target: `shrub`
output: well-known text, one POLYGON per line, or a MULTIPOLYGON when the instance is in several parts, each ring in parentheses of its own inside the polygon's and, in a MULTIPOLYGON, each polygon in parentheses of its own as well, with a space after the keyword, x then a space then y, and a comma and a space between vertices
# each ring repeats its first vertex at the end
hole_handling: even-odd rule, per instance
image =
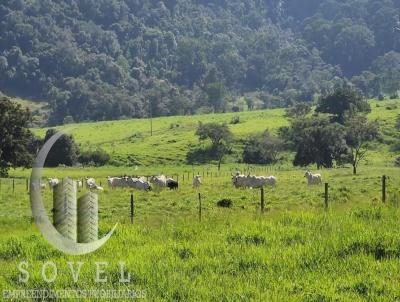
POLYGON ((385 100, 385 96, 381 93, 378 95, 378 100, 381 101, 385 100))
POLYGON ((390 103, 392 104, 388 104, 386 107, 387 110, 396 110, 398 108, 397 105, 398 104, 390 103))
POLYGON ((235 125, 240 123, 240 117, 238 116, 233 116, 230 122, 230 124, 235 125))
POLYGON ((180 128, 180 124, 178 123, 171 123, 169 128, 172 130, 173 129, 180 128))
POLYGON ((98 149, 100 150, 90 151, 86 151, 81 153, 78 158, 78 162, 85 166, 91 165, 96 166, 103 166, 109 163, 110 159, 110 157, 108 153, 107 154, 104 150, 98 149))
POLYGON ((218 207, 227 208, 231 208, 233 205, 233 203, 231 199, 223 199, 219 201, 218 200, 217 205, 218 207))
POLYGON ((395 161, 395 165, 396 167, 400 167, 400 157, 397 157, 395 161))
POLYGON ((266 130, 262 135, 251 138, 246 142, 245 147, 243 153, 243 162, 249 164, 275 164, 278 160, 278 156, 284 148, 284 143, 280 138, 273 136, 266 130))
POLYGON ((398 99, 399 98, 399 94, 397 92, 393 94, 390 96, 390 99, 395 100, 393 99, 398 99))

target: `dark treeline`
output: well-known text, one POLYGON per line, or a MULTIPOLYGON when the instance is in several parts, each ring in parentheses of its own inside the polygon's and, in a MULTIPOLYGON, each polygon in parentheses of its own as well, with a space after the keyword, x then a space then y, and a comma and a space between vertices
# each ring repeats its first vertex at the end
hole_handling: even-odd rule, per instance
POLYGON ((306 0, 300 1, 232 0, 228 1, 186 0, 155 1, 151 0, 48 0, 34 1, 12 0, 0 3, 0 90, 6 94, 35 99, 48 100, 50 109, 49 124, 57 124, 74 121, 97 120, 196 113, 213 111, 240 110, 240 99, 250 109, 293 105, 298 102, 315 100, 349 80, 368 96, 393 95, 400 87, 400 31, 396 29, 400 5, 396 0, 306 0))

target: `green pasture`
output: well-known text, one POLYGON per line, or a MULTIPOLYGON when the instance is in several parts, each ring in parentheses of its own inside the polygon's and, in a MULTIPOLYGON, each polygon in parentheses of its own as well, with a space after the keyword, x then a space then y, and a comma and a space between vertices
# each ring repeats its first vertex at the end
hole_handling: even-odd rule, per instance
MULTIPOLYGON (((275 131, 280 127, 288 125, 288 121, 284 118, 284 109, 267 110, 235 113, 153 118, 152 122, 153 126, 153 136, 150 136, 150 120, 146 119, 127 120, 79 124, 66 126, 58 129, 69 129, 82 148, 87 149, 101 147, 111 154, 112 158, 123 162, 136 163, 140 165, 171 165, 171 163, 184 163, 188 150, 199 143, 195 135, 198 122, 225 122, 229 124, 234 116, 239 116, 240 124, 230 125, 231 129, 238 141, 256 133, 260 133, 267 129, 275 131)), ((377 119, 381 124, 385 140, 390 143, 396 135, 394 128, 396 117, 400 112, 400 103, 397 99, 388 101, 371 101, 372 111, 370 115, 370 119, 377 119)), ((382 143, 375 147, 377 161, 381 158, 378 154, 388 154, 388 147, 382 143)), ((43 136, 46 129, 33 129, 37 135, 43 136)), ((240 141, 235 149, 240 152, 240 141)))
MULTIPOLYGON (((0 180, 0 247, 0 289, 122 289, 145 290, 147 300, 152 301, 400 301, 400 234, 399 230, 400 172, 393 164, 396 154, 390 151, 389 144, 399 136, 394 129, 395 118, 400 112, 397 101, 372 102, 370 118, 379 120, 383 134, 382 140, 374 144, 366 160, 359 168, 359 174, 354 176, 350 167, 317 171, 329 185, 329 208, 324 209, 324 186, 308 186, 304 177, 305 168, 293 168, 289 159, 275 166, 254 166, 226 163, 219 172, 215 165, 191 166, 184 164, 184 158, 190 146, 198 143, 194 133, 198 121, 210 121, 229 122, 234 115, 240 115, 241 124, 230 126, 238 139, 268 129, 274 130, 288 123, 283 117, 283 110, 274 110, 204 116, 159 118, 153 120, 154 136, 149 137, 149 120, 133 120, 74 125, 71 131, 80 145, 89 148, 101 147, 112 153, 114 158, 137 157, 142 164, 118 167, 110 166, 98 168, 62 167, 42 170, 43 183, 49 177, 82 179, 93 176, 104 188, 104 192, 99 192, 99 216, 101 237, 118 223, 116 232, 105 246, 90 255, 73 257, 53 249, 43 238, 32 221, 26 182, 32 171, 20 169, 10 171, 10 178, 0 180), (138 175, 150 176, 162 173, 179 180, 180 187, 178 191, 158 190, 143 192, 126 189, 109 189, 106 176, 138 175), (279 185, 265 188, 265 213, 260 212, 260 189, 235 189, 231 183, 231 174, 239 171, 256 175, 275 175, 279 185), (45 261, 52 261, 58 265, 58 277, 54 283, 46 283, 41 277, 41 267, 45 261), (107 282, 103 284, 95 283, 95 261, 108 261, 107 282), (67 261, 84 262, 80 279, 75 284, 68 269, 67 261), (22 261, 29 262, 30 280, 26 284, 18 282, 18 264, 22 261), (119 284, 119 261, 126 261, 126 269, 131 275, 131 283, 119 284), (382 204, 382 175, 387 175, 387 202, 382 204), (192 189, 192 179, 197 173, 202 176, 202 186, 199 190, 192 189), (219 208, 216 203, 223 199, 230 199, 233 203, 232 208, 219 208), (134 196, 134 224, 130 220, 130 195, 134 196), (202 217, 199 221, 199 192, 202 200, 202 217)), ((52 208, 52 192, 47 186, 42 195, 49 216, 52 208)), ((87 188, 80 188, 78 195, 86 194, 87 188)), ((34 130, 42 136, 46 129, 34 130)))
MULTIPOLYGON (((184 169, 175 171, 181 179, 179 191, 164 191, 141 192, 124 189, 109 189, 105 183, 107 174, 123 174, 126 170, 119 168, 87 169, 45 169, 42 175, 60 177, 68 175, 77 179, 85 175, 95 175, 98 184, 101 180, 105 190, 99 194, 100 210, 100 233, 105 234, 118 222, 116 234, 99 250, 87 256, 71 257, 54 250, 42 237, 32 222, 25 179, 16 177, 13 190, 12 179, 2 179, 0 194, 1 217, 0 262, 3 272, 0 278, 0 287, 4 289, 42 288, 61 289, 69 288, 90 289, 125 289, 146 290, 146 298, 151 301, 230 301, 234 300, 279 301, 394 301, 400 298, 400 236, 398 231, 400 192, 400 176, 397 169, 363 165, 358 176, 353 176, 348 168, 319 171, 330 186, 329 210, 324 209, 323 186, 307 186, 302 169, 277 169, 262 167, 252 167, 252 174, 272 174, 278 177, 278 187, 265 189, 266 209, 264 215, 260 211, 260 190, 234 189, 230 181, 230 166, 224 166, 219 175, 215 169, 204 177, 202 187, 198 190, 192 189, 191 180, 183 179, 184 169), (49 260, 55 262, 59 270, 57 280, 49 285, 40 276, 42 264, 49 260), (95 261, 109 261, 107 273, 108 283, 95 284, 95 261), (23 260, 29 261, 30 281, 26 284, 18 283, 17 264, 23 260), (80 280, 74 284, 67 265, 68 261, 84 261, 80 280), (126 269, 132 276, 130 285, 119 284, 119 261, 126 261, 126 269), (381 178, 383 174, 388 176, 386 205, 381 203, 381 178), (233 208, 218 208, 216 202, 226 197, 233 201, 233 208), (134 194, 135 210, 134 224, 130 223, 130 194, 134 194), (198 220, 198 192, 202 197, 202 221, 198 220)), ((50 214, 52 193, 47 187, 43 192, 46 207, 50 214)), ((22 177, 29 171, 18 171, 22 177)), ((78 194, 83 194, 87 191, 83 187, 78 194)), ((197 167, 201 175, 204 167, 197 167)))

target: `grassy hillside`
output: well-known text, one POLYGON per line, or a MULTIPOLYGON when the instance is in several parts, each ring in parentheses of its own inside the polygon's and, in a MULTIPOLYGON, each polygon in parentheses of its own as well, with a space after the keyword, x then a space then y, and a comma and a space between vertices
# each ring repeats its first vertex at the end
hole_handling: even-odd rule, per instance
MULTIPOLYGON (((129 157, 131 162, 136 162, 143 165, 180 163, 184 163, 187 152, 191 146, 198 144, 198 141, 194 134, 199 121, 204 122, 216 121, 229 123, 235 115, 240 117, 240 124, 229 126, 237 139, 243 139, 253 134, 263 132, 266 128, 275 131, 280 127, 289 124, 285 118, 283 109, 269 110, 235 113, 190 116, 166 117, 153 119, 153 136, 150 136, 150 119, 141 119, 88 123, 68 125, 77 142, 84 148, 92 148, 101 147, 111 154, 114 160, 126 161, 129 157)), ((400 101, 390 100, 392 101, 371 101, 372 112, 370 118, 379 120, 385 137, 385 142, 389 143, 393 140, 395 119, 400 112, 400 101)), ((376 149, 377 155, 383 152, 390 158, 387 146, 380 144, 376 149)), ((43 136, 46 129, 34 130, 39 135, 43 136)), ((382 160, 382 156, 376 156, 375 160, 382 160)), ((239 145, 237 149, 241 150, 239 145)))

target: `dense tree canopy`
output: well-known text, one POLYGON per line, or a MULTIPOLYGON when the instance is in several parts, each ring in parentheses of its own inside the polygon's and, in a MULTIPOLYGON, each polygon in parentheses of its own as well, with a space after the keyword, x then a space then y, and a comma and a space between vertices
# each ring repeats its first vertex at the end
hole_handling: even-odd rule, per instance
POLYGON ((32 133, 27 129, 30 118, 30 114, 28 110, 22 108, 21 105, 15 103, 6 98, 0 98, 0 176, 6 176, 9 168, 22 166, 25 167, 29 167, 32 162, 34 153, 32 149, 34 138, 32 133))
POLYGON ((193 114, 207 107, 216 112, 235 107, 236 97, 249 94, 261 101, 261 107, 286 106, 301 101, 310 101, 329 92, 349 79, 367 95, 392 94, 399 89, 400 32, 393 30, 400 7, 399 0, 323 0, 285 1, 247 0, 243 1, 169 0, 109 0, 31 1, 11 0, 0 3, 0 91, 10 95, 47 100, 51 108, 50 124, 61 124, 68 115, 75 121, 111 119, 148 116, 151 109, 153 115, 193 114))

